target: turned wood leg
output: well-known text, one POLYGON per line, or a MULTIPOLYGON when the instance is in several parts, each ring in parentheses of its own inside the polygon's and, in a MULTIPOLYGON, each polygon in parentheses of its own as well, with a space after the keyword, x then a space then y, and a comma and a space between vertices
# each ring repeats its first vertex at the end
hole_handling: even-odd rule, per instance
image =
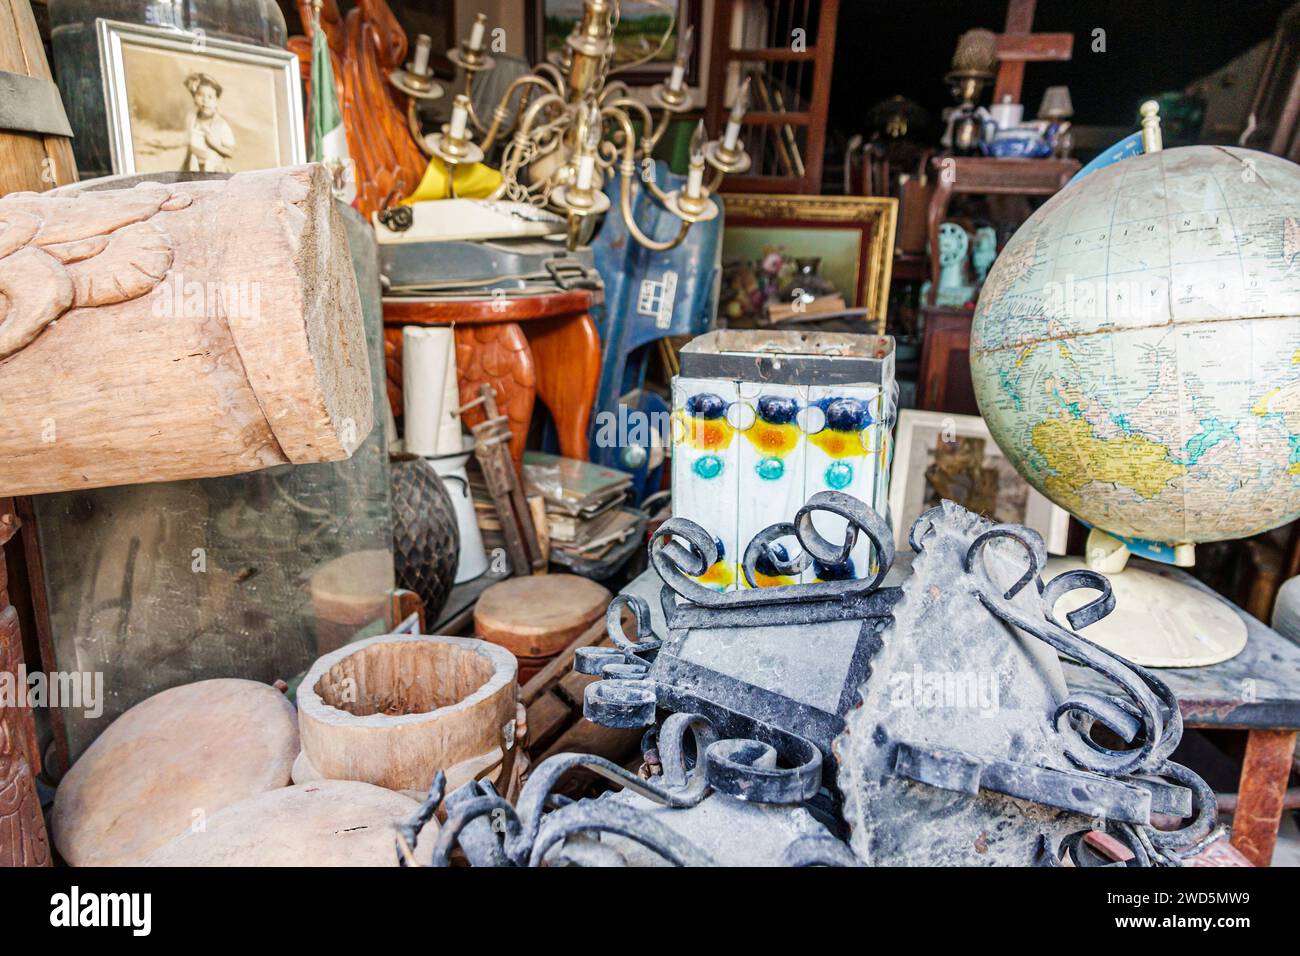
POLYGON ((554 419, 562 456, 582 460, 589 459, 588 433, 592 408, 595 401, 601 370, 601 345, 596 325, 587 313, 538 321, 527 324, 526 331, 536 364, 537 392, 554 419))
MULTIPOLYGON (((513 321, 494 324, 460 325, 455 328, 457 366, 461 403, 466 404, 479 396, 479 385, 486 383, 494 386, 499 412, 509 419, 512 435, 510 450, 517 472, 522 469, 523 456, 537 391, 537 376, 532 353, 521 326, 513 321)), ((470 428, 486 419, 481 405, 464 413, 464 423, 470 428)))
POLYGON ((1296 730, 1250 730, 1240 780, 1237 805, 1233 820, 1231 844, 1256 866, 1265 867, 1270 865, 1283 809, 1283 802, 1291 769, 1297 736, 1296 730))

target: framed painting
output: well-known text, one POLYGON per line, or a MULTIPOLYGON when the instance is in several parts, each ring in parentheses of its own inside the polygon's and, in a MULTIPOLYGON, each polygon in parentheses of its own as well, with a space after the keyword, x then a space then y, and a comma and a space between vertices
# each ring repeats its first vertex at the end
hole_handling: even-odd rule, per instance
MULTIPOLYGON (((611 79, 620 79, 632 86, 648 86, 668 78, 677 54, 677 43, 687 28, 693 26, 696 32, 695 44, 687 66, 686 82, 695 87, 700 83, 701 12, 702 0, 621 0, 619 18, 614 30, 615 50, 611 79)), ((572 29, 581 19, 584 6, 583 0, 528 0, 526 22, 529 56, 534 64, 558 58, 572 29)))
MULTIPOLYGON (((766 324, 792 312, 801 312, 800 301, 818 299, 855 310, 884 335, 896 227, 897 199, 874 197, 779 195, 741 193, 723 195, 725 222, 722 246, 723 277, 718 310, 729 325, 766 324)), ((809 318, 817 313, 809 308, 809 318)))
POLYGON ((288 51, 216 39, 199 33, 149 27, 101 19, 97 21, 113 172, 121 174, 164 172, 236 172, 303 163, 306 156, 299 61, 288 51))
POLYGON ((903 408, 898 414, 889 492, 889 508, 896 550, 908 550, 908 532, 917 517, 946 498, 995 522, 1022 524, 1040 533, 1050 554, 1065 555, 1069 528, 1069 514, 1028 485, 995 443, 982 417, 903 408))

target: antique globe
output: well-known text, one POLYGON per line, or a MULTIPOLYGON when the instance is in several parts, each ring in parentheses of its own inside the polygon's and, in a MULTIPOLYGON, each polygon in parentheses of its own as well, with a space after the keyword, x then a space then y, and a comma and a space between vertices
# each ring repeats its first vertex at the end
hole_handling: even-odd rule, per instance
MULTIPOLYGON (((978 404, 998 445, 1032 486, 1092 527, 1120 536, 1176 546, 1255 535, 1300 516, 1300 166, 1269 154, 1213 145, 1151 152, 1114 163, 1069 185, 1038 209, 1011 239, 988 275, 975 312, 969 356, 978 404)), ((1191 644, 1149 656, 1147 663, 1209 663, 1191 644)), ((1232 656, 1222 646, 1208 657, 1232 656)))

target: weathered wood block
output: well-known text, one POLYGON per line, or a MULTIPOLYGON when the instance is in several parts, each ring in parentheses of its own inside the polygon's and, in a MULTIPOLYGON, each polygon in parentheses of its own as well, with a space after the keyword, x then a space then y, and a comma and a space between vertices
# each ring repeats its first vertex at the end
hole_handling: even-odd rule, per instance
POLYGON ((349 457, 373 425, 369 370, 359 298, 343 225, 323 166, 310 165, 236 174, 230 179, 114 187, 111 180, 72 185, 42 193, 16 193, 0 198, 0 496, 243 473, 279 464, 340 460, 349 457))

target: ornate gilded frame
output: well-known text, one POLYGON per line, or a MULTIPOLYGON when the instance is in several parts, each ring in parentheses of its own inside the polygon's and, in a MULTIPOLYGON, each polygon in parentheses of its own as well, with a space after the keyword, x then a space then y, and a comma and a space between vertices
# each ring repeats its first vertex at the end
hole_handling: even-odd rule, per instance
POLYGON ((897 220, 897 199, 887 197, 825 196, 784 194, 733 193, 723 195, 726 226, 785 228, 857 228, 862 235, 859 253, 859 283, 856 306, 867 310, 868 319, 875 322, 877 334, 885 333, 897 220))

